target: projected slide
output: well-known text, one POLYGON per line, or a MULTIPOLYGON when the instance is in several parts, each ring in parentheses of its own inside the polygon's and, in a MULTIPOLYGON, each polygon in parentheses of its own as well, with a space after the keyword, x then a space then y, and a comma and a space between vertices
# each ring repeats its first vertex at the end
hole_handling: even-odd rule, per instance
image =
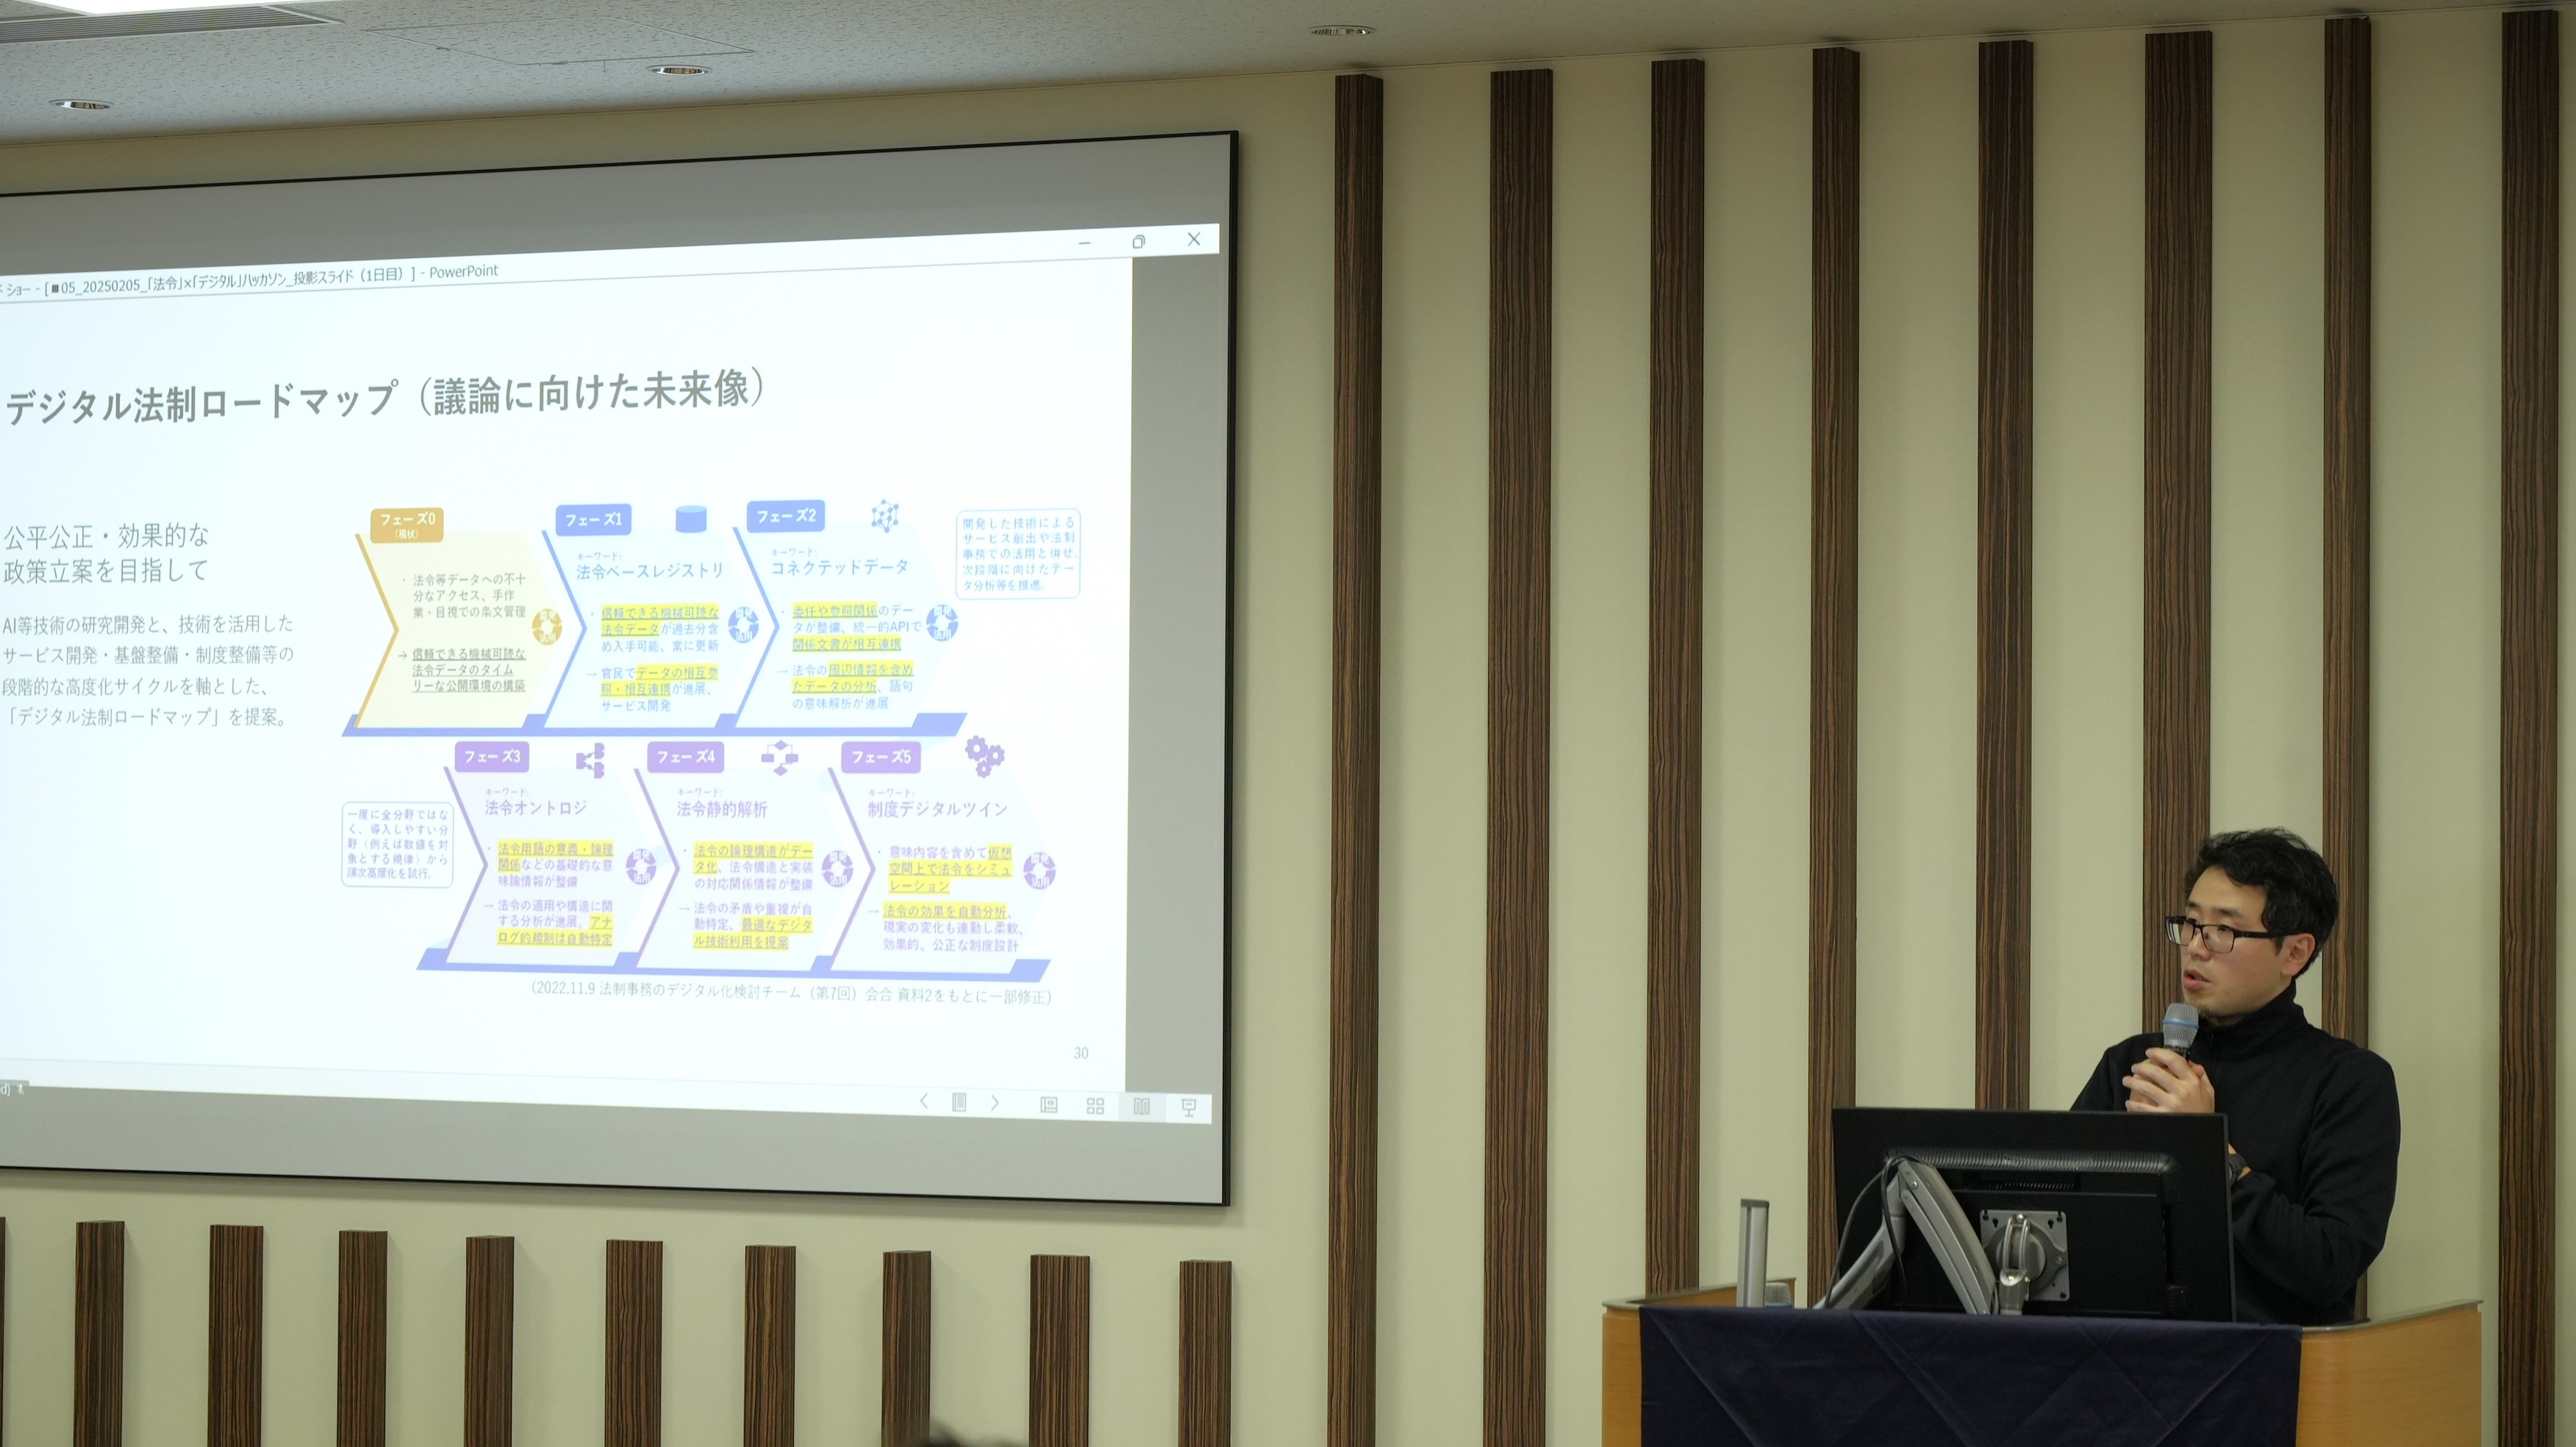
POLYGON ((1221 249, 1215 223, 0 278, 8 336, 0 461, 12 480, 0 544, 0 691, 14 962, 0 1029, 0 1074, 53 1087, 1207 1125, 1210 1092, 1127 1091, 1129 910, 1155 883, 1130 878, 1131 462, 1137 266, 1221 249))
POLYGON ((12 828, 0 832, 0 1167, 1206 1203, 1226 1199, 1234 137, 1212 134, 0 197, 0 782, 12 828))

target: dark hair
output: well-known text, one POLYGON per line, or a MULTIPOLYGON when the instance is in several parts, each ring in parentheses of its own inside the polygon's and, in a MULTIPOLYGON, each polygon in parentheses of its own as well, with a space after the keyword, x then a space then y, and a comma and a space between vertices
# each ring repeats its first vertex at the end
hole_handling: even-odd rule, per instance
POLYGON ((2262 928, 2279 935, 2311 934, 2321 955, 2339 917, 2339 898, 2336 882, 2325 860, 2298 835, 2276 827, 2214 834, 2203 841, 2182 886, 2186 895, 2206 871, 2216 869, 2238 885, 2265 891, 2262 928))

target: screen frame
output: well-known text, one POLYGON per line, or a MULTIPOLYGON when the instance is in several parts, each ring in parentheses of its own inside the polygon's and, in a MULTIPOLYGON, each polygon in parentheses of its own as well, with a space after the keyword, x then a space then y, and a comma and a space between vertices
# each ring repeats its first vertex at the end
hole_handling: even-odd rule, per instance
MULTIPOLYGON (((1219 1141, 1215 1195, 1201 1200, 1002 1192, 860 1190, 600 1181, 560 1181, 375 1173, 364 1175, 85 1164, 0 1164, 0 1172, 407 1184, 584 1191, 683 1192, 698 1194, 909 1200, 950 1200, 1209 1211, 1234 1205, 1234 1012, 1238 519, 1242 141, 1238 128, 1049 136, 1003 141, 750 152, 510 166, 449 167, 111 186, 0 190, 0 202, 44 198, 547 173, 1024 148, 1137 141, 1223 139, 1226 144, 1225 244, 1221 250, 1226 282, 1223 447, 1224 578, 1219 822, 1221 841, 1217 999, 1220 1007, 1216 1104, 1219 1141)), ((212 1102, 230 1098, 222 1093, 94 1092, 212 1102)), ((1131 1132, 1161 1127, 1115 1122, 1080 1129, 1131 1132)), ((324 1107, 372 1097, 313 1097, 324 1107)), ((305 1097, 246 1097, 299 1102, 305 1097)))

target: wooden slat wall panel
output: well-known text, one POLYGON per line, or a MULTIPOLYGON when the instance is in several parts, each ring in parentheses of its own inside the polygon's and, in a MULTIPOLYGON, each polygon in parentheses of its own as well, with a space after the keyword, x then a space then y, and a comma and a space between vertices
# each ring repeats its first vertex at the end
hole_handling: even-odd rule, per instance
POLYGON ((1375 1416, 1378 1130, 1382 537, 1383 83, 1374 76, 1347 75, 1336 78, 1335 153, 1334 679, 1332 760, 1327 1415, 1327 1447, 1373 1447, 1375 1416))
POLYGON ((795 1341, 796 1337, 796 1250, 793 1246, 746 1246, 745 1263, 745 1326, 743 1368, 743 1447, 794 1447, 796 1423, 795 1341))
POLYGON ((388 1233, 380 1231, 343 1230, 338 1240, 336 1447, 386 1447, 388 1366, 388 1233))
POLYGON ((1483 1440, 1487 1447, 1537 1447, 1545 1441, 1550 670, 1551 609, 1553 73, 1540 69, 1496 72, 1491 78, 1489 338, 1488 735, 1483 1440))
POLYGON ((888 1251, 883 1256, 881 1323, 881 1447, 915 1447, 930 1428, 932 1347, 932 1257, 927 1251, 888 1251))
POLYGON ((511 1237, 474 1237, 467 1240, 465 1298, 465 1353, 463 1433, 464 1447, 511 1447, 514 1422, 514 1323, 515 1239, 511 1237))
POLYGON ((1981 1109, 2024 1109, 2029 1105, 2033 502, 2033 45, 2028 40, 2002 40, 1979 46, 1978 639, 1978 772, 1976 891, 1975 1101, 1981 1109))
POLYGON ((1031 1258, 1029 1434, 1029 1447, 1088 1447, 1089 1411, 1090 1257, 1037 1255, 1031 1258))
POLYGON ((207 1401, 207 1447, 258 1447, 263 1434, 264 1230, 259 1226, 217 1225, 210 1227, 207 1401))
POLYGON ((1648 1292, 1682 1290, 1699 1284, 1701 1025, 1701 952, 1706 175, 1706 66, 1701 60, 1681 59, 1654 63, 1650 96, 1649 607, 1648 971, 1645 1272, 1648 1292))
POLYGON ((74 1308, 73 1447, 122 1447, 126 1228, 122 1221, 89 1221, 76 1225, 75 1297, 74 1308))
MULTIPOLYGON (((2373 91, 2371 27, 2367 16, 2342 16, 2325 24, 2325 407, 2323 452, 2324 552, 2320 583, 2324 611, 2323 854, 2338 882, 2341 907, 2337 927, 2321 976, 2323 1028, 2357 1044, 2368 1045, 2371 1003, 2371 526, 2373 91)), ((2355 1315, 2368 1318, 2368 1278, 2356 1285, 2355 1315)))
POLYGON ((2372 181, 2372 44, 2367 16, 2330 18, 2325 24, 2325 276, 2324 557, 2321 578, 2324 612, 2324 739, 2323 854, 2337 878, 2342 909, 2322 975, 2325 1029, 2363 1046, 2369 1039, 2371 509, 2372 181))
POLYGON ((2557 1000, 2559 539, 2559 43, 2556 11, 2528 9, 2504 15, 2503 114, 2501 894, 2500 913, 2501 1028, 2498 1440, 2510 1447, 2554 1441, 2555 1327, 2555 1205, 2557 1000))
POLYGON ((658 1241, 612 1240, 606 1243, 604 1394, 603 1413, 605 1447, 660 1447, 662 1439, 663 1297, 664 1244, 658 1241))
MULTIPOLYGON (((2330 951, 2320 970, 2324 1029, 2359 1045, 2369 1044, 2371 951, 2371 527, 2373 92, 2371 27, 2367 16, 2341 16, 2325 23, 2325 278, 2322 603, 2324 608, 2323 853, 2339 884, 2340 914, 2330 951)), ((2367 1277, 2355 1286, 2355 1315, 2369 1317, 2367 1277)))
POLYGON ((1831 1109, 1855 1102, 1858 469, 1859 54, 1831 46, 1812 52, 1812 259, 1810 796, 1807 1246, 1810 1299, 1822 1294, 1832 1281, 1838 1225, 1834 1210, 1831 1109))
POLYGON ((2207 831, 2210 814, 2210 546, 2213 56, 2211 32, 2189 31, 2146 36, 2145 197, 2145 573, 2141 1017, 2150 1029, 2178 990, 2172 949, 2163 939, 2159 920, 2174 909, 2180 877, 2207 831))
POLYGON ((1230 1261, 1183 1261, 1180 1275, 1179 1447, 1230 1447, 1232 1392, 1232 1270, 1230 1261))

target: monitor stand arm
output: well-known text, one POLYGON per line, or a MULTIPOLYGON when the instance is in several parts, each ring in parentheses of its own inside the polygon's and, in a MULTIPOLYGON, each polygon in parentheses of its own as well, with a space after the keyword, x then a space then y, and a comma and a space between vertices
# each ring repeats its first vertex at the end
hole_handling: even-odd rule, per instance
MULTIPOLYGON (((1881 1227, 1850 1268, 1837 1279, 1819 1306, 1825 1309, 1858 1309, 1877 1299, 1903 1252, 1908 1221, 1919 1230, 1968 1314, 1992 1314, 1998 1311, 1998 1280, 1975 1229, 1935 1168, 1908 1157, 1895 1160, 1884 1187, 1881 1227)), ((2015 1313, 2029 1286, 2024 1274, 2012 1299, 2015 1313)))
POLYGON ((1996 1309, 1996 1275, 1980 1243, 1979 1235, 1939 1173, 1930 1165, 1908 1158, 1897 1162, 1894 1189, 1900 1193, 1905 1211, 1922 1234, 1968 1314, 1992 1314, 1996 1309))
POLYGON ((1994 1244, 1993 1258, 1997 1266, 1996 1313, 2019 1316, 2034 1284, 2050 1271, 2050 1246, 2027 1215, 2016 1213, 2005 1223, 1994 1244))

